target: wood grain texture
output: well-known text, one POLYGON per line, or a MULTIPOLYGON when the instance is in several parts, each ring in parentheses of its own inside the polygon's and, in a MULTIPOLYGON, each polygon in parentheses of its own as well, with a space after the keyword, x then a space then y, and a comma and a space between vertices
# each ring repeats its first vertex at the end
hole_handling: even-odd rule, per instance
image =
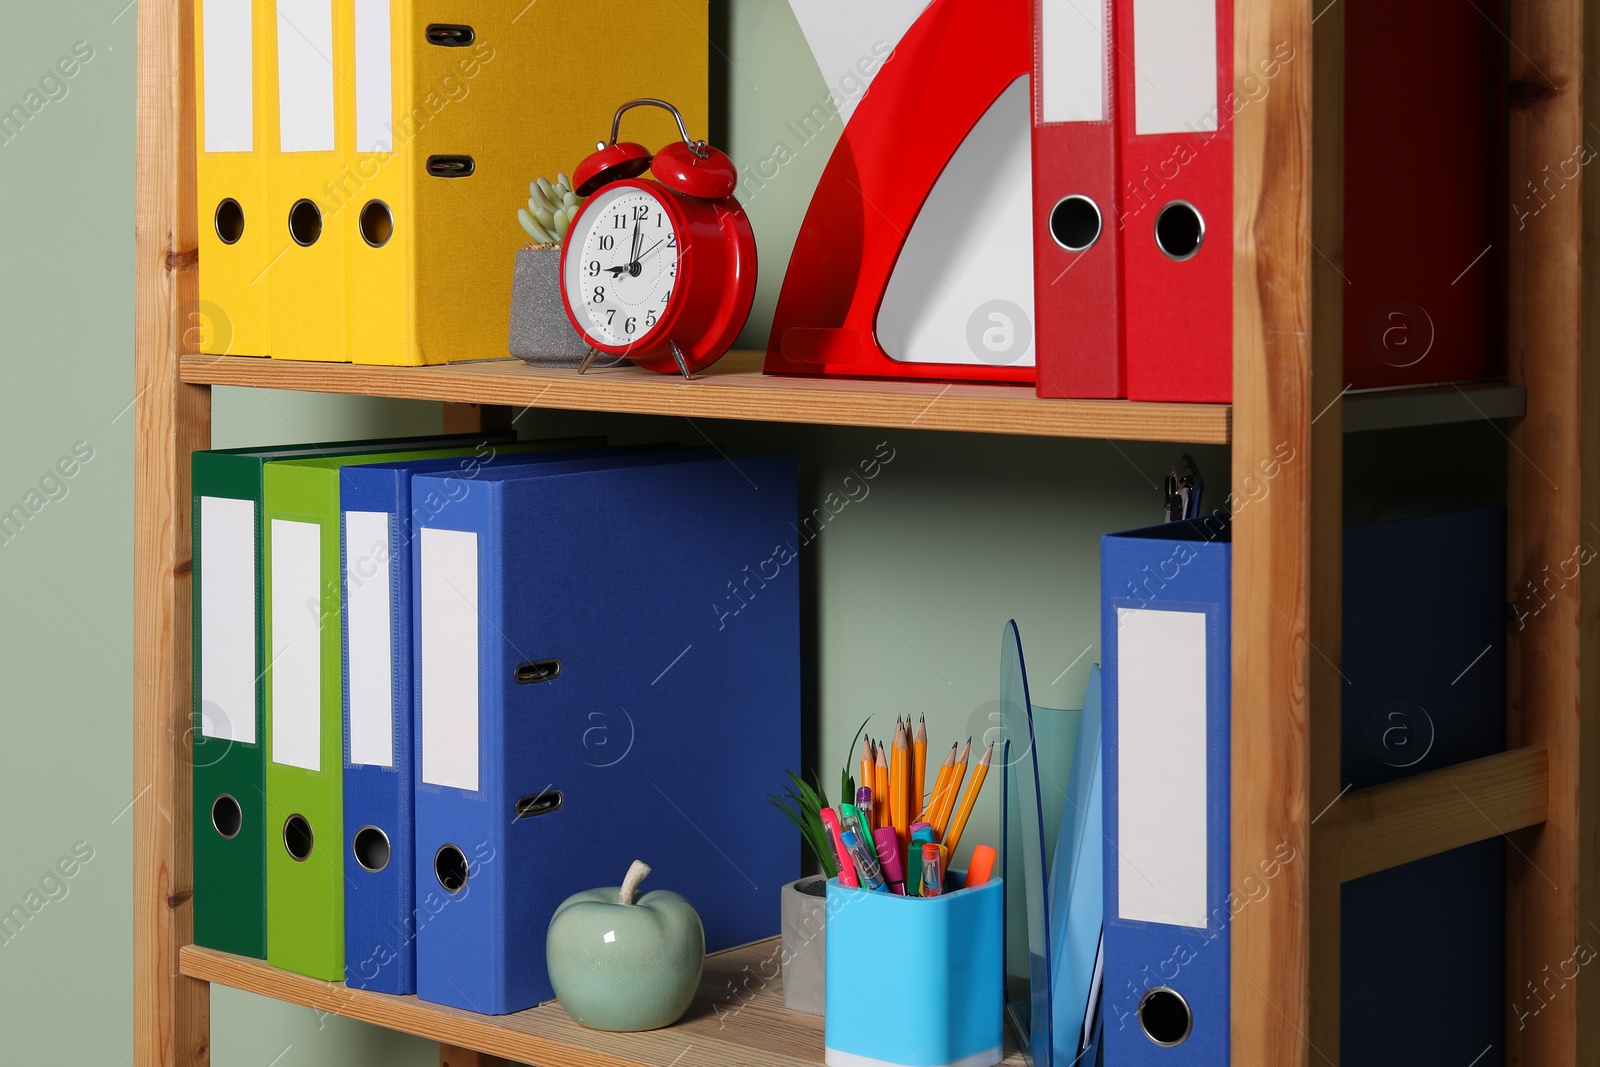
POLYGON ((980 432, 985 433, 1227 444, 1231 416, 1227 405, 1147 403, 1100 400, 1046 400, 1036 397, 1031 386, 806 379, 762 375, 760 352, 733 351, 691 383, 631 367, 592 370, 581 377, 575 370, 534 368, 516 359, 420 368, 378 367, 294 362, 246 357, 193 356, 183 361, 182 379, 194 383, 360 394, 495 405, 518 409, 537 407, 801 423, 980 432))
POLYGON ((1231 923, 1231 1057, 1235 1064, 1304 1067, 1309 1063, 1310 891, 1309 634, 1312 479, 1311 221, 1311 11, 1295 0, 1235 0, 1235 76, 1237 81, 1285 44, 1293 50, 1265 91, 1234 114, 1234 398, 1233 493, 1249 505, 1238 508, 1234 520, 1231 888, 1259 877, 1260 863, 1290 854, 1265 897, 1241 910, 1231 923), (1261 465, 1286 456, 1269 479, 1261 465))
POLYGON ((1314 1063, 1340 1063, 1342 894, 1336 861, 1338 841, 1325 832, 1326 811, 1339 800, 1345 784, 1342 775, 1342 643, 1344 439, 1353 406, 1344 391, 1343 355, 1344 243, 1344 163, 1345 4, 1320 10, 1313 27, 1311 240, 1314 246, 1312 278, 1311 528, 1309 549, 1311 566, 1309 752, 1310 809, 1312 814, 1310 858, 1309 1024, 1306 1035, 1314 1063))
POLYGON ((1323 820, 1335 856, 1335 882, 1348 881, 1493 837, 1510 834, 1545 821, 1548 809, 1549 753, 1544 747, 1532 745, 1347 794, 1323 820))
MULTIPOLYGON (((699 994, 683 1020, 669 1028, 645 1033, 613 1034, 581 1028, 555 1003, 507 1016, 485 1016, 402 997, 358 991, 272 968, 261 962, 190 945, 181 952, 184 974, 434 1040, 442 1044, 545 1067, 672 1067, 677 1064, 707 1067, 812 1067, 823 1062, 823 1018, 784 1009, 778 975, 781 946, 776 939, 708 957, 699 994)), ((1007 1066, 1022 1065, 1020 1053, 1008 1048, 1007 1066)))
POLYGON ((138 15, 136 248, 134 601, 135 605, 133 954, 134 958, 133 1061, 136 1067, 202 1067, 209 1062, 209 988, 179 973, 178 950, 192 938, 190 814, 190 451, 209 446, 210 390, 180 384, 177 370, 196 293, 195 180, 191 4, 178 0, 146 0, 138 15))
POLYGON ((1579 673, 1595 664, 1597 576, 1584 562, 1600 549, 1594 489, 1597 422, 1593 392, 1585 389, 1596 369, 1594 329, 1583 330, 1584 295, 1595 296, 1596 194, 1587 165, 1600 142, 1582 105, 1595 97, 1596 30, 1579 0, 1513 0, 1509 7, 1510 181, 1508 340, 1509 381, 1527 388, 1527 415, 1511 424, 1508 489, 1508 599, 1513 606, 1508 643, 1508 746, 1541 745, 1549 750, 1549 818, 1543 826, 1513 836, 1507 875, 1507 1061, 1513 1067, 1563 1067, 1600 1062, 1600 974, 1592 967, 1579 967, 1576 979, 1545 988, 1545 979, 1571 961, 1578 946, 1600 947, 1596 907, 1597 761, 1596 675, 1583 687, 1579 673))

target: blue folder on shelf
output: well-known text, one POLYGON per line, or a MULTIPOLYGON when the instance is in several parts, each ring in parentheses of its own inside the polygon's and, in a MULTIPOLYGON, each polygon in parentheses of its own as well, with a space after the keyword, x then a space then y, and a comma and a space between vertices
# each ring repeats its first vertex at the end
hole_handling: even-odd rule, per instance
MULTIPOLYGON (((780 886, 799 875, 798 834, 771 806, 757 802, 800 759, 799 562, 794 541, 798 477, 792 455, 729 460, 715 457, 592 469, 568 462, 486 472, 462 500, 436 515, 417 515, 413 613, 419 724, 417 796, 418 994, 423 999, 493 1015, 525 1009, 554 995, 545 966, 545 932, 554 909, 571 893, 619 883, 634 858, 654 867, 648 888, 676 890, 697 907, 711 952, 776 935, 780 886)), ((441 488, 436 475, 414 478, 413 498, 441 488)))
POLYGON ((345 585, 344 640, 344 805, 348 847, 344 850, 346 985, 391 994, 415 994, 415 874, 413 836, 413 689, 411 636, 413 513, 411 478, 417 474, 440 474, 455 479, 451 496, 417 500, 419 510, 445 510, 489 467, 631 455, 644 449, 569 449, 544 451, 548 442, 499 445, 490 455, 353 466, 341 470, 341 571, 345 585))
MULTIPOLYGON (((1344 533, 1342 672, 1343 780, 1357 790, 1493 754, 1505 748, 1506 638, 1506 512, 1496 508, 1351 527, 1344 533)), ((1507 1001, 1514 1019, 1532 1027, 1548 996, 1506 987, 1503 949, 1505 916, 1505 841, 1497 837, 1344 883, 1341 895, 1341 1060, 1366 1067, 1403 1067, 1423 1063, 1476 1063, 1476 1067, 1498 1067, 1503 1062, 1507 1001)))
POLYGON ((1209 516, 1103 537, 1102 550, 1105 853, 1104 1044, 1106 1062, 1123 1067, 1154 1064, 1224 1066, 1229 1063, 1230 941, 1228 895, 1230 860, 1230 609, 1231 547, 1226 519, 1209 516))

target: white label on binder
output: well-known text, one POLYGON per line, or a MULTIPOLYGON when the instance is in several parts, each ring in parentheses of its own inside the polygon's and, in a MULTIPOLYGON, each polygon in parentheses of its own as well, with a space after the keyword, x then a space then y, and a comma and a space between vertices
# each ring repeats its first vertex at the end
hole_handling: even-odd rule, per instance
POLYGON ((1217 130, 1218 121, 1216 0, 1134 0, 1134 102, 1137 135, 1217 130))
POLYGON ((335 122, 332 0, 277 0, 278 59, 281 150, 286 153, 335 150, 335 122))
POLYGON ((357 152, 389 153, 393 151, 392 119, 393 97, 391 42, 391 0, 355 0, 357 135, 357 152))
POLYGON ((201 734, 206 737, 249 744, 256 744, 256 512, 254 501, 202 496, 200 503, 200 532, 199 557, 201 734))
POLYGON ((204 136, 206 152, 251 152, 253 148, 254 89, 252 0, 202 0, 204 136))
POLYGON ((1042 0, 1040 11, 1040 120, 1045 123, 1066 122, 1097 122, 1106 120, 1106 95, 1108 43, 1106 37, 1109 0, 1042 0))
POLYGON ((421 750, 423 783, 475 791, 479 788, 479 616, 478 539, 475 533, 423 528, 420 536, 421 750))
POLYGON ((321 695, 321 632, 322 618, 320 552, 321 528, 319 524, 273 519, 270 532, 271 574, 271 662, 270 713, 272 724, 272 761, 313 771, 320 771, 321 695))
POLYGON ((1117 608, 1117 788, 1118 916, 1123 919, 1203 928, 1207 926, 1208 799, 1207 790, 1207 617, 1201 612, 1117 608))
POLYGON ((389 517, 385 512, 347 511, 345 515, 345 616, 348 640, 347 653, 350 763, 391 768, 394 762, 394 705, 389 517))

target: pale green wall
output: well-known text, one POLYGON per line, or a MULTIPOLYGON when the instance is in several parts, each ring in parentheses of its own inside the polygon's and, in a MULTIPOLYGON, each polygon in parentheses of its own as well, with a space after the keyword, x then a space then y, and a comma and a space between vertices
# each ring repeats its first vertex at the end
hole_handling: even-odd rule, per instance
MULTIPOLYGON (((13 31, 0 40, 0 104, 10 107, 78 40, 91 43, 96 55, 12 143, 0 145, 0 361, 0 510, 23 500, 50 467, 82 440, 94 457, 10 544, 0 545, 0 722, 0 909, 21 901, 77 842, 88 842, 94 857, 10 944, 0 944, 0 1061, 116 1065, 131 1056, 131 754, 132 415, 133 189, 133 28, 138 9, 118 0, 47 4, 0 0, 13 31)), ((844 509, 803 556, 815 611, 807 703, 817 714, 807 745, 833 774, 856 724, 870 713, 880 734, 898 711, 927 715, 936 749, 983 727, 997 692, 999 631, 1007 618, 1019 619, 1041 704, 1075 705, 1097 651, 1097 536, 1158 516, 1158 482, 1180 447, 778 426, 554 413, 523 418, 525 433, 605 432, 618 440, 714 440, 730 451, 799 449, 808 499, 813 505, 884 440, 896 453, 863 500, 844 509)), ((784 0, 735 0, 719 9, 717 41, 737 72, 722 72, 732 98, 716 129, 739 161, 769 155, 787 120, 808 112, 825 94, 784 0)), ((436 1062, 430 1045, 220 988, 212 993, 214 1060, 220 1067, 413 1067, 436 1062)), ((436 429, 436 406, 218 389, 213 433, 219 446, 436 429)), ((809 146, 748 205, 762 242, 763 285, 748 344, 760 346, 788 248, 827 150, 809 146)), ((992 840, 1000 776, 993 776, 967 842, 992 840)), ((1218 489, 1225 481, 1226 453, 1217 449, 1193 450, 1218 489)))

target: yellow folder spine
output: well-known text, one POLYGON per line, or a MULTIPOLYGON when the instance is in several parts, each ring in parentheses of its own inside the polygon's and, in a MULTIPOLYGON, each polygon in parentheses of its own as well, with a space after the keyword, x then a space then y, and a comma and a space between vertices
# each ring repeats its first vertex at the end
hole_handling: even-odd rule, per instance
POLYGON ((351 361, 360 364, 415 364, 414 299, 410 275, 415 223, 408 173, 412 155, 399 105, 407 96, 413 58, 411 43, 420 31, 414 24, 411 0, 356 0, 356 99, 357 127, 352 169, 345 182, 351 201, 352 224, 346 228, 351 361), (382 61, 372 53, 377 35, 386 37, 388 76, 384 79, 382 61), (388 112, 385 122, 360 119, 381 110, 388 112))
POLYGON ((294 360, 348 361, 345 226, 349 224, 347 206, 341 199, 340 182, 353 130, 353 16, 350 0, 277 0, 269 34, 269 72, 279 116, 268 145, 269 264, 266 269, 273 357, 294 360), (331 123, 325 104, 331 98, 331 123))
POLYGON ((207 124, 205 0, 195 0, 195 18, 197 177, 197 207, 199 218, 199 297, 182 324, 188 345, 207 355, 265 355, 269 349, 267 287, 262 276, 267 262, 266 143, 273 134, 266 98, 264 25, 271 6, 268 0, 256 0, 249 13, 252 135, 248 150, 208 150, 207 124))

